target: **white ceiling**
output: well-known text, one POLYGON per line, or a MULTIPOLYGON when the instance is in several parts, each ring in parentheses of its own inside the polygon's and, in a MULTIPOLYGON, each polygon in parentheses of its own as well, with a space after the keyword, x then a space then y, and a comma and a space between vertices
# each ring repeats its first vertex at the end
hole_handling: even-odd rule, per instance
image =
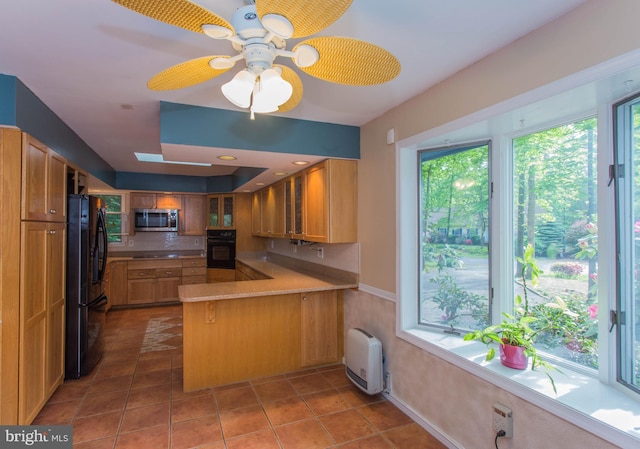
MULTIPOLYGON (((221 95, 220 86, 231 79, 240 66, 205 83, 176 91, 155 92, 147 89, 146 84, 151 77, 168 67, 203 55, 235 55, 229 41, 219 41, 148 18, 107 0, 3 0, 0 15, 0 73, 16 76, 46 104, 92 148, 117 171, 177 174, 210 175, 227 173, 230 167, 210 168, 137 162, 133 152, 160 153, 159 101, 167 101, 240 111, 221 95)), ((296 69, 304 85, 304 97, 296 108, 282 116, 301 119, 359 126, 379 116, 458 71, 585 2, 581 0, 395 0, 354 0, 347 12, 332 25, 317 35, 351 37, 371 42, 392 52, 400 60, 402 71, 396 79, 383 85, 366 87, 343 86, 316 79, 296 69)), ((181 147, 182 160, 214 162, 224 165, 269 167, 265 177, 275 171, 295 172, 290 154, 270 154, 267 158, 245 151, 181 147), (225 163, 216 159, 217 155, 233 153, 239 157, 236 161, 225 163)), ((243 0, 194 0, 229 21, 234 10, 245 4, 243 0)), ((293 62, 280 59, 276 61, 294 68, 293 62)), ((287 41, 287 50, 300 40, 287 41)), ((305 157, 312 162, 319 157, 305 157)))

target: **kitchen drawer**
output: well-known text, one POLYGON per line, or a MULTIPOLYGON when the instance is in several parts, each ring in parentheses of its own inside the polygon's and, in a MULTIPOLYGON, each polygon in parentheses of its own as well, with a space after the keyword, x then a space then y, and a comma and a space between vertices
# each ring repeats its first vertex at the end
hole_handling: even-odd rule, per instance
POLYGON ((182 276, 182 269, 180 268, 160 268, 155 270, 155 276, 159 278, 179 277, 182 276))
POLYGON ((205 275, 197 276, 183 276, 182 280, 182 284, 184 285, 195 284, 202 284, 206 283, 206 273, 205 275))
POLYGON ((128 279, 141 279, 156 278, 156 270, 152 269, 130 269, 127 271, 127 275, 128 279))
POLYGON ((182 268, 182 264, 180 260, 176 259, 149 259, 145 260, 137 260, 128 262, 128 270, 137 269, 149 269, 172 268, 182 268))
POLYGON ((187 259, 182 259, 182 267, 205 267, 206 269, 206 259, 204 258, 189 258, 187 259))
POLYGON ((206 268, 207 267, 203 266, 201 267, 197 267, 183 268, 182 271, 182 275, 185 276, 199 276, 201 275, 206 277, 206 268))

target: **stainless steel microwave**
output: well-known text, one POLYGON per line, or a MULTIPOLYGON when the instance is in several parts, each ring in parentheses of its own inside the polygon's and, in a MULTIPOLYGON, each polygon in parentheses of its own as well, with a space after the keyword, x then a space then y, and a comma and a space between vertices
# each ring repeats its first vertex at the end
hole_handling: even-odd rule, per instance
POLYGON ((162 231, 167 232, 178 231, 178 210, 156 209, 134 209, 134 228, 136 232, 145 231, 162 231))

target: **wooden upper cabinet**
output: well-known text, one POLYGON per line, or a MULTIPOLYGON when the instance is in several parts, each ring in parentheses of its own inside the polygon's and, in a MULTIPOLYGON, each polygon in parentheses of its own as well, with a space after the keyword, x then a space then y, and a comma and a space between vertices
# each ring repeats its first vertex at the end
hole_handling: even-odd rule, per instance
POLYGON ((303 204, 303 173, 298 173, 285 181, 285 233, 289 238, 299 239, 303 239, 303 212, 302 208, 303 204))
POLYGON ((207 209, 208 217, 207 228, 235 228, 235 194, 215 194, 207 196, 207 209))
POLYGON ((357 161, 351 160, 328 159, 317 165, 304 171, 303 230, 306 240, 330 243, 348 243, 357 241, 357 161))
POLYGON ((178 194, 167 194, 148 192, 132 192, 130 195, 130 199, 131 209, 181 209, 182 197, 178 194))
POLYGON ((285 221, 284 217, 285 211, 285 200, 284 196, 285 186, 284 182, 279 182, 270 186, 265 189, 261 190, 261 235, 269 237, 283 237, 285 230, 285 221))
POLYGON ((131 209, 151 209, 155 208, 156 200, 156 193, 148 193, 132 192, 130 195, 130 205, 131 209))
POLYGON ((285 237, 325 243, 349 243, 357 241, 357 162, 353 160, 328 159, 305 170, 285 180, 254 193, 252 208, 253 219, 252 234, 260 236, 285 237))
POLYGON ((251 230, 253 235, 262 235, 262 191, 252 192, 251 216, 252 222, 251 230))
POLYGON ((201 236, 206 234, 206 216, 205 212, 206 208, 206 195, 194 195, 186 194, 182 196, 182 206, 179 215, 179 235, 192 235, 201 236))
POLYGON ((182 196, 178 194, 156 194, 156 208, 161 209, 180 209, 182 202, 182 196))
POLYGON ((67 164, 66 160, 32 137, 23 132, 22 173, 22 211, 21 216, 22 220, 61 222, 66 221, 66 200, 67 164))
POLYGON ((329 195, 328 184, 329 180, 327 163, 322 163, 308 169, 304 173, 304 189, 305 193, 304 212, 303 238, 315 241, 328 241, 329 237, 329 216, 328 205, 329 195))

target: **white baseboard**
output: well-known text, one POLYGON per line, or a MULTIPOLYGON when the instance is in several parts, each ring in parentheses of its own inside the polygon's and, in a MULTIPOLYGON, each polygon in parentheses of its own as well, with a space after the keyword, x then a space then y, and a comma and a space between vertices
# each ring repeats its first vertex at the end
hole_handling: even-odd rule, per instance
POLYGON ((419 425, 423 428, 449 449, 464 449, 464 447, 448 437, 442 430, 426 421, 420 416, 409 406, 397 398, 392 394, 382 393, 383 396, 416 422, 419 425))

